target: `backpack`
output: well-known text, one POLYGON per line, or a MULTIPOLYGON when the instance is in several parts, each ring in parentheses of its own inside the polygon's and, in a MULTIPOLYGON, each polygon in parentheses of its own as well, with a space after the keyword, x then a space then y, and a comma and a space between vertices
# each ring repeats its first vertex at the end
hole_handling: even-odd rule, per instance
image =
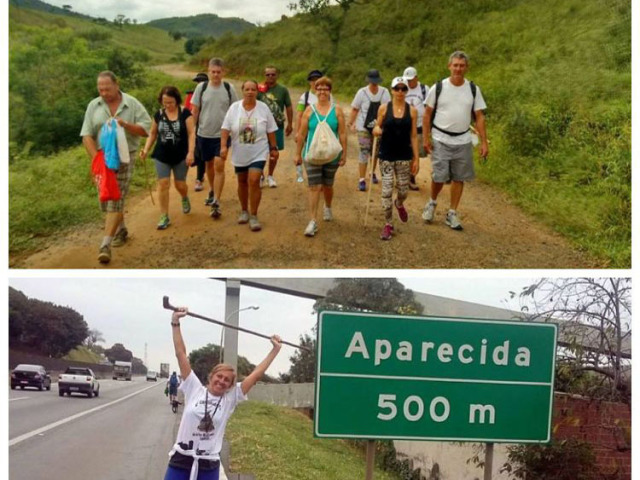
POLYGON ((331 128, 327 123, 327 119, 331 112, 335 107, 333 103, 324 120, 320 120, 315 106, 311 106, 312 110, 316 116, 318 123, 308 149, 304 159, 313 165, 323 165, 332 161, 342 152, 342 145, 331 128))
POLYGON ((370 104, 364 122, 364 126, 371 135, 377 119, 377 115, 381 102, 379 101, 373 102, 365 90, 365 95, 369 100, 370 104))
POLYGON ((258 97, 258 99, 266 104, 269 108, 275 120, 278 127, 281 128, 283 127, 285 121, 285 117, 284 113, 277 102, 275 98, 267 92, 261 92, 258 97))
MULTIPOLYGON (((456 133, 447 131, 435 126, 434 121, 436 111, 439 97, 442 91, 442 79, 436 83, 436 96, 433 110, 431 116, 431 126, 436 129, 451 136, 459 136, 465 134, 469 129, 464 132, 456 133)), ((473 98, 471 110, 471 116, 473 123, 476 119, 474 108, 475 104, 476 92, 476 86, 474 82, 470 81, 469 83, 473 98)))
POLYGON ((176 387, 178 383, 178 381, 177 377, 172 375, 170 378, 169 383, 170 386, 172 387, 176 387))

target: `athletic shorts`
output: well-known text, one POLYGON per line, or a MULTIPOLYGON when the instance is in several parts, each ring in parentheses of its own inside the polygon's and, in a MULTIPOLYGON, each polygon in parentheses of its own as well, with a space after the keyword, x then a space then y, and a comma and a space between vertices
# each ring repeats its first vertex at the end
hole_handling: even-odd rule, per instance
POLYGON ((475 179, 475 174, 473 160, 473 148, 472 143, 461 145, 450 145, 434 140, 432 150, 432 180, 437 183, 445 183, 449 181, 454 181, 463 182, 475 179))
POLYGON ((132 178, 135 159, 138 153, 135 151, 130 153, 130 164, 121 163, 116 175, 117 181, 121 196, 119 200, 115 201, 100 202, 101 211, 108 213, 118 213, 124 211, 124 204, 125 198, 128 192, 131 179, 132 178))
POLYGON ((320 185, 327 186, 333 186, 336 173, 339 167, 338 163, 340 159, 338 159, 323 165, 315 165, 308 162, 304 162, 305 168, 307 174, 308 186, 314 186, 320 185))
POLYGON ((186 179, 188 168, 185 160, 177 164, 173 165, 168 164, 160 161, 156 159, 154 159, 156 170, 157 175, 158 179, 162 179, 170 177, 172 170, 173 172, 175 181, 185 181, 186 179))
MULTIPOLYGON (((189 480, 190 476, 190 470, 177 468, 168 465, 164 480, 189 480)), ((201 469, 198 472, 197 480, 219 480, 219 468, 214 469, 205 471, 201 469)))
POLYGON ((266 165, 266 161, 264 160, 258 160, 260 161, 255 161, 250 164, 251 165, 239 167, 240 166, 234 166, 235 173, 238 174, 242 173, 246 173, 250 170, 256 170, 263 171, 266 165))
MULTIPOLYGON (((197 147, 201 153, 201 157, 206 163, 212 160, 216 157, 220 157, 221 139, 219 138, 208 138, 204 137, 196 136, 197 147)), ((231 139, 229 137, 227 147, 229 147, 231 143, 231 139)))
POLYGON ((369 132, 365 130, 366 131, 358 131, 357 134, 359 149, 359 163, 368 163, 371 156, 372 144, 372 140, 373 136, 369 132))
POLYGON ((278 150, 284 150, 285 146, 285 134, 284 127, 278 129, 275 133, 276 143, 278 150))

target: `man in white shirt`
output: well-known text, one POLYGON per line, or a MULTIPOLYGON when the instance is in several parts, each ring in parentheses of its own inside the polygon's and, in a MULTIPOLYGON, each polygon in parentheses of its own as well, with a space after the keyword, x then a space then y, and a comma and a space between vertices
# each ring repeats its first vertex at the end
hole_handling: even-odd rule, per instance
POLYGON ((456 51, 450 56, 448 66, 451 76, 441 82, 437 82, 430 90, 423 119, 424 134, 423 139, 425 150, 432 155, 432 177, 430 199, 425 206, 422 217, 427 224, 433 221, 438 196, 445 183, 451 181, 451 194, 450 207, 445 220, 446 224, 455 230, 463 230, 457 214, 457 210, 462 194, 465 181, 472 180, 475 176, 473 161, 473 145, 470 129, 471 121, 475 119, 475 126, 481 141, 480 152, 481 157, 488 156, 488 143, 486 133, 484 112, 486 105, 479 87, 465 79, 465 74, 468 68, 468 57, 464 52, 456 51))
MULTIPOLYGON (((426 153, 424 149, 422 138, 422 131, 423 119, 425 107, 424 103, 429 92, 429 87, 419 83, 417 70, 411 66, 404 69, 403 76, 407 82, 409 89, 405 97, 405 101, 416 108, 418 116, 417 123, 419 157, 422 158, 426 157, 426 153)), ((416 180, 416 176, 411 174, 410 178, 409 189, 415 191, 419 190, 416 180)))

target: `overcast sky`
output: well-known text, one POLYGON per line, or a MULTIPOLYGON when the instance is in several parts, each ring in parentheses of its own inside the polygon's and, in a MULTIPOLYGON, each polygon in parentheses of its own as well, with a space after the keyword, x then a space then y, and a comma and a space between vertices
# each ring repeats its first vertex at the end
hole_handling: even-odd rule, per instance
MULTIPOLYGON (((233 312, 224 312, 225 296, 225 282, 200 278, 80 278, 9 278, 9 285, 23 292, 29 297, 71 307, 83 315, 90 328, 99 330, 104 336, 103 346, 108 347, 120 342, 137 357, 144 360, 147 345, 147 367, 157 371, 161 362, 170 362, 172 370, 177 368, 171 338, 170 313, 162 308, 162 297, 167 294, 174 306, 187 306, 193 312, 219 320, 233 312)), ((297 344, 300 335, 311 332, 316 320, 312 312, 314 301, 243 286, 240 295, 240 307, 259 306, 259 311, 249 310, 240 313, 240 325, 268 335, 277 333, 286 340, 297 344)), ((406 278, 401 280, 407 287, 416 291, 505 308, 518 308, 516 303, 507 304, 508 292, 531 283, 532 278, 514 278, 506 279, 406 278)), ((188 317, 183 320, 183 334, 188 352, 210 343, 220 344, 221 327, 198 319, 188 317)), ((254 364, 259 363, 271 347, 267 340, 244 333, 239 333, 239 355, 245 356, 254 364)), ((275 375, 289 371, 289 357, 295 352, 292 347, 285 346, 268 373, 275 375)))
POLYGON ((102 17, 112 21, 119 13, 142 24, 155 19, 174 17, 183 17, 206 13, 212 13, 222 17, 239 17, 253 23, 263 23, 272 22, 280 19, 282 14, 291 15, 288 5, 293 0, 182 0, 178 2, 171 0, 131 0, 127 1, 117 0, 44 0, 49 4, 61 7, 65 5, 71 5, 73 11, 95 17, 102 17))

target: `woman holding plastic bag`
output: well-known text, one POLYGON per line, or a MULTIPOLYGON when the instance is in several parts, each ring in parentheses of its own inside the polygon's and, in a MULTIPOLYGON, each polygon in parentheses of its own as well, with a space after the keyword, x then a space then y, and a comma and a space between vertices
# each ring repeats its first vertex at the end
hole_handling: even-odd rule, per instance
POLYGON ((310 220, 304 232, 305 236, 314 237, 318 229, 318 208, 321 191, 325 202, 323 217, 324 221, 333 221, 332 207, 334 179, 338 168, 345 165, 347 156, 347 138, 343 111, 338 105, 331 102, 332 80, 327 77, 322 77, 316 81, 317 103, 306 108, 301 120, 299 138, 295 160, 296 165, 302 165, 304 161, 309 189, 309 208, 310 220))

